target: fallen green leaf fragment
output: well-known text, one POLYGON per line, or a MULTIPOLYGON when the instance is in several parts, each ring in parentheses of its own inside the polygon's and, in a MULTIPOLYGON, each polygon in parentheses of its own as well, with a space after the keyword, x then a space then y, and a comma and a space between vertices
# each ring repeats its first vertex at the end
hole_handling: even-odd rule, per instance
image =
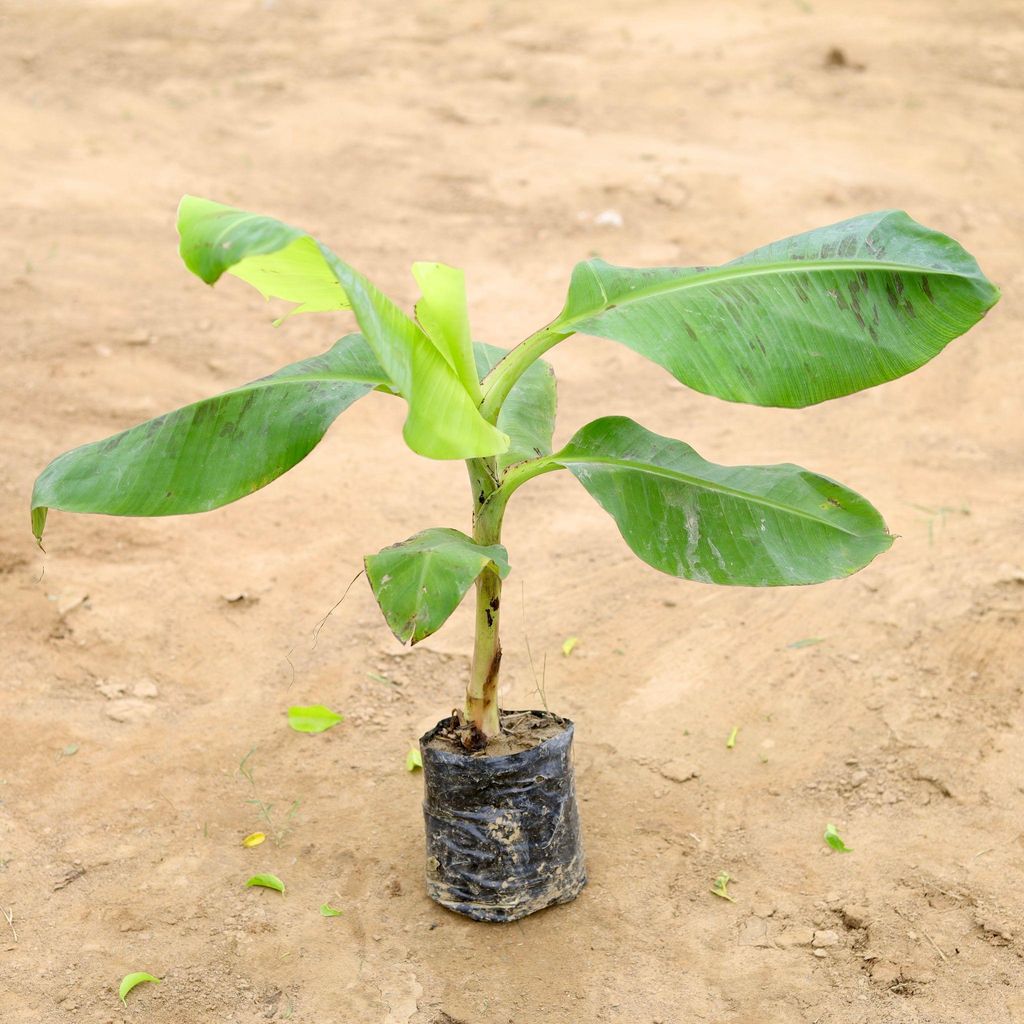
POLYGON ((570 636, 562 643, 562 655, 568 657, 576 646, 578 642, 578 637, 570 636))
POLYGON ((733 749, 735 746, 739 730, 739 726, 734 726, 730 733, 726 743, 726 749, 733 749))
POLYGON ((840 837, 834 824, 828 823, 824 833, 824 841, 834 850, 841 853, 846 853, 853 852, 851 848, 847 846, 841 837, 840 837))
POLYGON ((412 772, 423 768, 422 756, 419 750, 414 747, 409 750, 406 756, 405 765, 407 771, 412 772))
POLYGON ((305 733, 321 733, 344 720, 342 716, 321 705, 311 706, 292 706, 288 708, 288 723, 293 730, 305 733))
POLYGON ((158 984, 161 980, 146 972, 136 972, 128 974, 124 977, 120 984, 119 991, 119 997, 126 1006, 126 996, 139 984, 148 982, 158 984))
POLYGON ((731 877, 727 872, 721 872, 715 879, 710 891, 715 895, 734 903, 735 899, 728 893, 728 887, 731 877))
POLYGON ((285 893, 285 887, 282 881, 276 876, 272 874, 266 873, 252 876, 246 883, 246 887, 263 887, 275 890, 281 893, 285 893))
POLYGON ((825 638, 817 637, 811 637, 795 641, 787 645, 787 649, 801 649, 817 645, 825 642, 825 638))
POLYGON ((242 843, 243 847, 248 848, 252 848, 261 844, 266 840, 266 835, 261 832, 254 832, 243 838, 242 843))
POLYGON ((73 756, 78 752, 79 748, 78 744, 73 743, 66 746, 62 749, 61 754, 64 757, 69 757, 73 756))
POLYGON ((324 902, 321 906, 319 911, 321 915, 328 918, 333 917, 342 916, 342 911, 332 907, 328 904, 324 902))

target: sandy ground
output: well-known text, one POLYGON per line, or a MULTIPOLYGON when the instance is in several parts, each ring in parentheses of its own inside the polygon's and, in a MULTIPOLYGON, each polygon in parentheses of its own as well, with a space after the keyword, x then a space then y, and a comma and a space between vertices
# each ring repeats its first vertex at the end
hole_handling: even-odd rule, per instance
POLYGON ((0 1019, 6 1024, 73 1021, 525 1024, 582 1021, 742 1024, 996 1024, 1024 1020, 1024 784, 1021 344, 1024 12, 1016 0, 511 3, 393 2, 0 2, 2 425, 0 460, 0 908, 0 1019), (566 473, 535 480, 512 506, 506 536, 514 570, 506 603, 506 706, 538 705, 526 634, 551 708, 576 720, 578 780, 592 882, 578 902, 507 927, 474 925, 433 906, 422 893, 421 780, 403 769, 410 742, 460 700, 469 649, 469 608, 410 655, 391 638, 362 580, 312 643, 311 633, 370 552, 430 525, 467 525, 463 469, 414 458, 400 442, 401 405, 376 395, 347 411, 320 448, 285 478, 241 503, 201 517, 144 521, 51 515, 46 557, 33 548, 26 507, 33 477, 54 454, 322 350, 349 327, 345 318, 298 318, 276 331, 259 297, 237 281, 208 291, 177 262, 174 204, 186 190, 282 217, 314 231, 406 305, 416 298, 408 264, 427 257, 466 267, 477 336, 510 345, 558 311, 572 263, 593 253, 628 264, 717 263, 777 237, 880 207, 898 207, 962 240, 1006 294, 985 322, 912 378, 801 413, 739 408, 688 392, 620 345, 578 338, 552 353, 561 384, 560 439, 598 413, 626 413, 722 462, 798 461, 870 495, 900 541, 857 578, 806 590, 732 591, 673 581, 634 561, 611 522, 566 473), (334 706, 347 720, 321 737, 291 733, 282 714, 290 703, 334 706), (262 823, 239 764, 248 752, 259 798, 271 804, 276 840, 245 850, 239 840, 262 823), (120 977, 138 969, 164 978, 117 1002, 120 977), (281 875, 287 895, 242 887, 257 870, 281 875), (834 822, 855 852, 838 856, 821 842, 825 823, 834 822), (733 875, 731 904, 708 891, 719 871, 733 875), (594 223, 612 209, 623 225, 594 223))

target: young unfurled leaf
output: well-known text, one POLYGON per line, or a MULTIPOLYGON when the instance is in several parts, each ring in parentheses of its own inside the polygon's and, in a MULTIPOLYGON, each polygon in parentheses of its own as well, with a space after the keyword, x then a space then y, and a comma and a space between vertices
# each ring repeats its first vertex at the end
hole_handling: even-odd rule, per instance
POLYGON ((333 908, 329 904, 325 903, 321 905, 319 912, 323 917, 333 917, 342 916, 343 911, 333 908))
POLYGON ((258 289, 266 299, 279 298, 297 304, 288 314, 350 309, 352 305, 342 286, 327 264, 314 239, 302 231, 268 217, 262 217, 193 196, 184 196, 178 210, 178 228, 181 239, 180 254, 188 269, 211 285, 227 271, 258 289))
POLYGON ((824 841, 834 850, 841 853, 846 853, 853 852, 851 848, 847 846, 841 837, 840 837, 834 824, 828 823, 824 833, 824 841))
POLYGON ((293 730, 305 733, 320 733, 334 726, 344 720, 343 716, 336 713, 322 705, 315 705, 311 706, 292 706, 288 708, 288 723, 293 730))
POLYGON ((455 372, 472 398, 479 404, 481 397, 479 375, 476 368, 468 316, 464 276, 461 270, 438 263, 418 262, 412 265, 412 273, 422 291, 422 297, 415 307, 416 316, 424 331, 455 372))
MULTIPOLYGON (((468 391, 445 353, 430 339, 423 329, 358 272, 305 232, 274 220, 187 195, 178 207, 182 257, 188 268, 211 285, 226 271, 247 281, 268 297, 279 297, 300 305, 292 312, 326 311, 352 308, 365 339, 382 366, 392 390, 405 398, 409 407, 403 435, 413 451, 433 459, 459 459, 495 455, 508 449, 509 437, 481 417, 476 396, 468 391)), ((440 318, 460 336, 461 327, 452 324, 451 296, 434 295, 435 303, 427 320, 439 327, 440 318)), ((460 365, 470 374, 472 356, 462 348, 460 365)))
POLYGON ((710 890, 713 894, 731 902, 735 902, 735 900, 728 892, 728 887, 731 877, 728 873, 723 871, 716 877, 710 890))
POLYGON ((266 840, 266 835, 261 832, 255 832, 246 836, 242 841, 243 848, 251 848, 260 845, 266 840))
POLYGON ((120 984, 119 991, 119 997, 126 1006, 126 996, 139 984, 148 982, 158 984, 160 983, 160 979, 146 972, 136 972, 128 974, 124 977, 120 984))
POLYGON ((407 771, 412 772, 423 768, 421 752, 416 747, 412 747, 407 753, 405 761, 405 766, 407 771))
POLYGON ((568 657, 572 653, 578 642, 578 637, 574 636, 570 636, 562 643, 562 655, 568 657))
POLYGON ((268 873, 263 873, 252 876, 246 883, 246 887, 262 887, 272 889, 281 893, 285 893, 285 887, 282 881, 275 875, 268 873))
POLYGON ((735 746, 739 730, 739 726, 734 726, 730 733, 726 743, 726 749, 733 749, 735 746))

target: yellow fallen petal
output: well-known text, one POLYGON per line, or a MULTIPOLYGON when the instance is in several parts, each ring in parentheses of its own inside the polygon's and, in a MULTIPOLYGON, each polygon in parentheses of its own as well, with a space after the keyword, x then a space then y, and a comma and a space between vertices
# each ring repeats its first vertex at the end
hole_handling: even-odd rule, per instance
POLYGON ((245 837, 242 841, 242 845, 247 848, 251 848, 262 844, 266 839, 266 835, 261 832, 255 832, 245 837))

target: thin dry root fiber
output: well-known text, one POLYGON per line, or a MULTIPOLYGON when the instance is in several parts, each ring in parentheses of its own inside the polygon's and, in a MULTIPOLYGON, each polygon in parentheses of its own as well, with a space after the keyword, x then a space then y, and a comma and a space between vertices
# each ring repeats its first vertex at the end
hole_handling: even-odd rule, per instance
POLYGON ((428 894, 441 905, 475 920, 501 922, 516 920, 554 904, 572 901, 586 883, 572 760, 573 722, 542 712, 503 712, 503 716, 528 716, 562 726, 560 731, 532 748, 515 753, 491 757, 461 753, 430 742, 440 733, 451 731, 455 723, 447 718, 420 739, 424 773, 427 859, 426 874, 428 894))

